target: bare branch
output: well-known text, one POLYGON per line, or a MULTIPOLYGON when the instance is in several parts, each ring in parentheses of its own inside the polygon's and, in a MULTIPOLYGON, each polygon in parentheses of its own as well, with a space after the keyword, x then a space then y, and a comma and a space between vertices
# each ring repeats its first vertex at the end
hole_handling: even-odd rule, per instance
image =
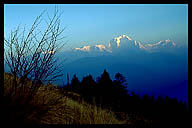
MULTIPOLYGON (((5 51, 5 62, 6 62, 15 78, 15 93, 16 91, 16 82, 16 77, 24 79, 27 79, 32 81, 30 96, 34 95, 40 84, 40 80, 42 83, 54 81, 55 80, 59 77, 63 75, 61 72, 62 68, 61 64, 58 64, 58 59, 55 59, 55 53, 61 49, 66 43, 62 42, 57 42, 62 40, 66 37, 60 37, 66 28, 61 28, 60 19, 61 15, 62 14, 58 15, 58 9, 56 6, 52 17, 51 18, 47 12, 48 22, 46 19, 45 21, 47 26, 45 30, 42 30, 38 29, 38 27, 42 21, 42 17, 45 12, 45 11, 38 16, 35 20, 28 32, 25 35, 26 31, 26 28, 24 27, 23 31, 19 34, 20 27, 19 25, 15 31, 11 31, 10 37, 7 39, 4 38, 4 42, 6 46, 5 51)), ((24 84, 21 85, 24 86, 24 84)))

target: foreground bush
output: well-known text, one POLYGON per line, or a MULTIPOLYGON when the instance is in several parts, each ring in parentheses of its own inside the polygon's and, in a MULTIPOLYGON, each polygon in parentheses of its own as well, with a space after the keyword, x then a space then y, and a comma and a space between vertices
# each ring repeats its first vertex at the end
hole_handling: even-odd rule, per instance
MULTIPOLYGON (((30 101, 26 103, 25 100, 26 99, 28 94, 26 90, 30 89, 30 82, 29 80, 26 84, 24 93, 22 93, 22 89, 18 87, 21 93, 17 93, 17 95, 10 95, 10 91, 12 90, 12 76, 8 74, 4 73, 4 79, 5 93, 3 101, 3 107, 4 115, 3 113, 4 119, 8 122, 20 123, 24 123, 49 124, 118 124, 125 123, 125 122, 117 120, 115 117, 113 112, 106 110, 100 108, 94 105, 91 105, 87 103, 82 100, 79 102, 75 101, 69 97, 62 94, 60 90, 50 84, 46 85, 41 85, 38 90, 37 92, 30 101)), ((78 94, 72 93, 70 94, 74 95, 78 94)), ((19 79, 17 79, 18 84, 19 83, 19 79)))

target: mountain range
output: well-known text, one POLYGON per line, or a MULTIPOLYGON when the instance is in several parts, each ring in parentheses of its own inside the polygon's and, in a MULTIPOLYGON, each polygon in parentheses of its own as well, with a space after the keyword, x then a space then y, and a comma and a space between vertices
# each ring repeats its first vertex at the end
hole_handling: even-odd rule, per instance
MULTIPOLYGON (((55 53, 54 51, 46 51, 41 54, 55 54, 55 58, 59 58, 59 63, 66 59, 63 63, 64 63, 63 71, 64 77, 60 80, 55 83, 59 85, 67 84, 67 74, 69 74, 70 81, 75 73, 80 80, 85 76, 91 74, 95 80, 99 76, 103 73, 104 69, 105 69, 109 72, 111 79, 114 79, 115 74, 119 72, 126 78, 128 84, 127 88, 134 91, 139 93, 143 93, 142 90, 149 93, 158 92, 158 94, 175 96, 183 101, 187 101, 185 92, 178 92, 182 90, 179 88, 188 88, 188 70, 188 47, 180 47, 174 42, 170 40, 162 40, 158 42, 151 44, 145 44, 145 45, 138 41, 132 39, 128 36, 122 35, 112 39, 107 46, 102 44, 98 44, 93 46, 83 46, 79 48, 74 48, 68 51, 59 52, 55 53), (178 89, 174 89, 174 93, 170 92, 173 87, 178 89)), ((5 68, 6 71, 6 65, 5 68)))
POLYGON ((107 46, 100 44, 92 46, 87 45, 80 48, 73 48, 74 51, 94 52, 96 52, 95 51, 112 53, 118 51, 116 50, 120 50, 122 51, 123 49, 130 50, 138 50, 150 52, 168 51, 178 47, 177 46, 176 43, 168 39, 169 40, 162 40, 156 43, 152 44, 148 44, 144 45, 142 44, 138 41, 132 39, 128 36, 124 35, 121 35, 121 36, 113 38, 107 46))
MULTIPOLYGON (((66 56, 67 60, 64 65, 63 72, 66 77, 67 72, 71 80, 75 73, 80 80, 85 76, 90 74, 96 79, 103 71, 105 68, 108 72, 113 80, 115 75, 118 71, 127 79, 128 85, 128 90, 144 90, 150 92, 157 92, 159 90, 164 90, 168 87, 174 87, 176 84, 178 89, 178 83, 185 83, 179 86, 185 86, 185 89, 188 85, 184 81, 188 81, 188 48, 184 47, 180 47, 174 42, 170 40, 163 40, 153 44, 148 44, 144 45, 140 42, 132 39, 128 36, 122 35, 112 39, 107 46, 102 44, 98 44, 93 46, 83 46, 79 48, 74 48, 70 51, 63 52, 62 57, 66 56)), ((67 79, 64 77, 60 83, 66 83, 67 79)), ((175 97, 187 97, 185 96, 177 96, 175 91, 175 97)), ((186 101, 186 98, 181 100, 186 101)), ((169 94, 167 90, 167 96, 169 94)), ((180 94, 185 94, 183 93, 177 93, 180 94)))

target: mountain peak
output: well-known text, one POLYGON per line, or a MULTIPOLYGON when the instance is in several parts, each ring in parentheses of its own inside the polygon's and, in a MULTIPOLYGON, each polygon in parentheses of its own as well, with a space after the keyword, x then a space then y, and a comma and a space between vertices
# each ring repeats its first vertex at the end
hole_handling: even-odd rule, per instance
POLYGON ((166 40, 162 40, 154 44, 148 44, 144 46, 150 51, 158 51, 167 50, 171 50, 171 48, 175 48, 176 47, 176 43, 168 39, 166 40))
POLYGON ((54 54, 56 52, 54 51, 49 51, 45 50, 47 51, 41 51, 42 54, 54 54))
POLYGON ((148 47, 156 47, 162 45, 163 46, 168 45, 172 46, 176 46, 176 44, 172 41, 168 39, 166 40, 162 40, 154 44, 147 44, 148 47))
POLYGON ((114 42, 116 42, 116 44, 115 44, 117 48, 120 46, 120 43, 122 39, 125 40, 131 41, 132 40, 129 36, 125 35, 121 35, 119 36, 114 38, 113 41, 114 42))
POLYGON ((142 50, 150 52, 167 51, 171 51, 173 48, 173 50, 177 47, 175 43, 171 40, 170 39, 164 40, 160 40, 160 41, 156 43, 143 45, 143 44, 138 41, 134 40, 132 40, 129 36, 125 35, 121 35, 119 36, 114 38, 109 42, 108 46, 102 45, 104 44, 99 44, 92 46, 87 45, 80 48, 72 48, 76 51, 91 52, 97 53, 95 52, 102 53, 112 53, 112 51, 116 52, 123 50, 142 50))
POLYGON ((92 46, 87 45, 89 46, 85 46, 81 48, 74 48, 74 50, 86 51, 90 51, 90 47, 92 46))
POLYGON ((121 38, 119 39, 123 38, 127 38, 128 40, 132 40, 129 36, 122 34, 124 35, 121 35, 118 37, 115 38, 121 38))
POLYGON ((95 44, 95 49, 99 49, 99 51, 102 51, 106 49, 106 47, 104 45, 98 44, 96 46, 95 44))

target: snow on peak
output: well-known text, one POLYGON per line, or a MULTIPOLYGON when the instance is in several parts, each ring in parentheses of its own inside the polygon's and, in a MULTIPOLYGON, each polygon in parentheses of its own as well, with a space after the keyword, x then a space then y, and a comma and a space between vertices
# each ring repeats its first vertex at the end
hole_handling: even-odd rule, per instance
POLYGON ((154 44, 147 44, 148 47, 157 47, 161 45, 163 46, 168 45, 176 46, 176 44, 172 41, 168 39, 169 40, 162 40, 154 44))
POLYGON ((131 38, 125 35, 122 35, 113 39, 117 42, 117 47, 121 46, 120 45, 120 40, 123 38, 125 38, 129 40, 133 40, 131 38))
POLYGON ((144 49, 147 50, 146 47, 144 47, 139 41, 138 44, 140 49, 144 49))
POLYGON ((164 41, 167 43, 171 43, 173 46, 177 46, 175 45, 177 44, 169 39, 164 41))
POLYGON ((90 46, 85 46, 81 48, 73 48, 74 50, 79 51, 83 51, 88 52, 95 51, 99 50, 101 52, 106 51, 110 52, 110 50, 108 48, 101 44, 96 44, 98 45, 90 46))
POLYGON ((171 49, 176 47, 176 43, 168 39, 166 40, 162 40, 154 44, 148 44, 144 46, 148 49, 147 50, 151 52, 160 51, 165 50, 163 51, 167 50, 171 50, 171 49))
POLYGON ((168 40, 165 40, 166 43, 170 42, 169 38, 168 40))
POLYGON ((85 46, 82 48, 74 48, 75 50, 86 51, 90 51, 90 46, 85 46))
POLYGON ((98 48, 100 51, 104 51, 102 50, 107 48, 103 45, 99 44, 94 46, 96 47, 94 48, 98 48))
POLYGON ((137 45, 137 41, 135 39, 134 41, 135 47, 137 45))
POLYGON ((54 54, 56 52, 54 51, 42 51, 42 54, 54 54))
POLYGON ((113 38, 114 39, 109 42, 108 46, 102 45, 104 44, 99 44, 92 46, 87 45, 80 48, 72 48, 75 50, 80 51, 93 52, 91 51, 98 52, 107 52, 112 53, 112 51, 115 52, 116 50, 119 51, 115 48, 118 48, 120 50, 125 49, 140 50, 149 51, 147 52, 159 51, 163 50, 168 49, 168 50, 175 47, 177 45, 174 42, 169 39, 165 40, 162 40, 156 43, 152 44, 146 44, 144 45, 139 42, 140 41, 133 40, 129 37, 125 35, 121 35, 121 36, 113 38), (121 47, 120 45, 121 42, 121 47))
POLYGON ((111 44, 109 42, 108 47, 110 50, 111 48, 111 44))
POLYGON ((116 38, 127 38, 128 40, 132 40, 129 36, 125 35, 122 35, 116 38))
POLYGON ((104 45, 99 44, 94 46, 96 51, 98 48, 100 52, 106 51, 110 53, 112 52, 109 45, 109 47, 107 47, 104 45))

